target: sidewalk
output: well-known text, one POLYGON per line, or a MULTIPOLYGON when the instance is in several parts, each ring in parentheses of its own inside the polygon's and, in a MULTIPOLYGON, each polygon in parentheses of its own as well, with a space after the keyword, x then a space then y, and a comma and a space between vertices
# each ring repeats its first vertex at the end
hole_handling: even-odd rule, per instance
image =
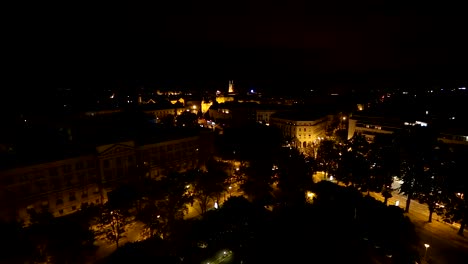
MULTIPOLYGON (((428 206, 412 199, 409 212, 405 214, 411 219, 421 240, 421 244, 419 248, 421 256, 424 256, 425 250, 424 243, 429 245, 426 257, 428 258, 421 263, 441 264, 444 263, 459 263, 460 256, 468 252, 468 231, 464 231, 464 237, 457 235, 459 224, 450 224, 445 222, 435 213, 433 213, 432 222, 428 223, 429 213, 428 206)), ((406 205, 406 197, 394 191, 391 198, 388 198, 387 205, 397 206, 404 209, 406 205)), ((320 172, 313 175, 314 182, 318 182, 325 179, 323 173, 320 172)), ((370 196, 382 202, 384 201, 384 197, 379 193, 370 192, 370 196)), ((362 194, 367 196, 367 193, 362 194)))

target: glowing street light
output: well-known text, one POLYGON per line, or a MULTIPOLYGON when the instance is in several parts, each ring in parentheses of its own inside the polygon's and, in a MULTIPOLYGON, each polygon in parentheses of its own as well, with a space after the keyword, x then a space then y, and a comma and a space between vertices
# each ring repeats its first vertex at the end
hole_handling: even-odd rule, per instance
POLYGON ((430 246, 429 244, 424 244, 425 248, 424 260, 425 258, 426 260, 427 251, 430 246))

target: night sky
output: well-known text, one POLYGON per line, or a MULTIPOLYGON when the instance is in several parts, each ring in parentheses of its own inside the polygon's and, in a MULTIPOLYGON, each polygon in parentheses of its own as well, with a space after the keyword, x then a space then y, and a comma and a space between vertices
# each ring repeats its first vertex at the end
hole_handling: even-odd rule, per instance
POLYGON ((461 5, 418 1, 384 0, 352 1, 273 1, 261 0, 219 1, 204 0, 200 1, 176 1, 148 6, 109 5, 105 6, 49 5, 10 7, 6 24, 4 53, 8 76, 13 80, 12 85, 41 91, 47 87, 73 85, 81 87, 111 86, 118 82, 192 83, 203 86, 204 82, 221 83, 229 79, 236 79, 267 87, 273 83, 298 87, 334 82, 377 83, 381 81, 400 83, 431 84, 432 80, 458 80, 468 76, 466 38, 468 30, 461 5))

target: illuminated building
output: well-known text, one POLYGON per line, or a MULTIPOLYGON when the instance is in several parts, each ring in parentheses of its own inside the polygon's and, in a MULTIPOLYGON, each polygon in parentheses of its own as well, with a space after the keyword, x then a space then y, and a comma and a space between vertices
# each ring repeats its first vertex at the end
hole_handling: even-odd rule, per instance
POLYGON ((281 130, 283 137, 290 141, 292 145, 300 149, 308 147, 325 136, 326 129, 332 117, 331 115, 307 113, 305 112, 284 112, 273 114, 270 118, 270 125, 277 127, 281 130))
POLYGON ((464 126, 460 126, 460 128, 448 127, 446 127, 442 128, 440 134, 439 132, 438 140, 443 142, 447 144, 456 145, 468 145, 468 130, 461 128, 464 126))
POLYGON ((183 171, 203 166, 204 158, 209 157, 213 152, 213 141, 209 132, 202 132, 197 135, 175 137, 171 134, 166 140, 159 137, 157 141, 148 141, 142 142, 128 141, 98 146, 93 153, 79 155, 75 157, 36 164, 19 166, 0 171, 0 216, 5 220, 24 220, 27 224, 29 217, 28 210, 42 211, 47 210, 57 217, 75 212, 86 204, 101 204, 107 201, 109 192, 119 185, 136 180, 141 177, 158 178, 168 174, 172 171, 183 171))
POLYGON ((289 106, 282 105, 268 104, 264 104, 262 105, 258 105, 256 108, 256 121, 261 124, 268 125, 270 125, 270 117, 274 114, 278 112, 282 112, 287 110, 291 110, 289 106))
POLYGON ((383 117, 379 116, 370 116, 354 115, 349 118, 348 125, 348 139, 350 139, 356 134, 361 134, 366 137, 367 141, 373 141, 374 137, 379 134, 392 134, 397 131, 403 128, 403 123, 400 119, 396 118, 383 117))
POLYGON ((230 80, 229 83, 228 93, 232 94, 233 92, 234 94, 234 81, 232 80, 230 80))

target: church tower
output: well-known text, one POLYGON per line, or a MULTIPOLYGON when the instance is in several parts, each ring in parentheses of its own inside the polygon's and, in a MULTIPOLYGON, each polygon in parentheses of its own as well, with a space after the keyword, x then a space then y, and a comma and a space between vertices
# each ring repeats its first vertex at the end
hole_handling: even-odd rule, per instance
POLYGON ((229 80, 229 86, 228 93, 234 93, 234 87, 233 80, 229 80))

